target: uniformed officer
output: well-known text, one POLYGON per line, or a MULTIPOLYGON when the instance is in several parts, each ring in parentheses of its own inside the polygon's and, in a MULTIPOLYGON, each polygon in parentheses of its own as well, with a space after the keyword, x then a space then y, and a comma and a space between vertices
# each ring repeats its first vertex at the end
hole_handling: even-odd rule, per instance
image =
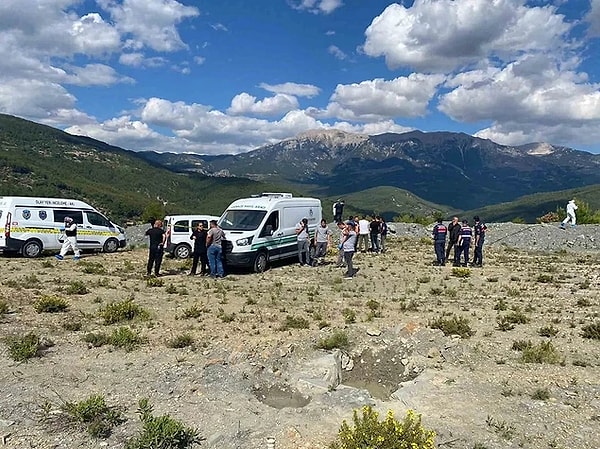
POLYGON ((478 267, 482 267, 483 262, 482 255, 482 249, 485 239, 485 235, 487 228, 485 224, 481 222, 479 216, 475 216, 474 219, 475 223, 474 228, 474 235, 475 239, 474 246, 474 256, 472 266, 478 267))
POLYGON ((447 234, 447 227, 443 223, 440 218, 435 226, 434 225, 432 236, 434 241, 434 245, 436 257, 436 265, 441 266, 445 265, 445 246, 447 234))
POLYGON ((471 242, 472 236, 472 232, 471 228, 468 224, 468 220, 463 220, 457 245, 458 250, 455 257, 454 266, 461 266, 461 257, 464 253, 464 262, 462 266, 467 266, 469 261, 469 250, 471 242))

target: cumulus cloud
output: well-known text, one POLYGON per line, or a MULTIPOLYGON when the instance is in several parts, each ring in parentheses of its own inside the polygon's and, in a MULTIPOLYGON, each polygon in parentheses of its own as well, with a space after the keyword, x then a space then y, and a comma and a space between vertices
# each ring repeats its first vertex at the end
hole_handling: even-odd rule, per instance
POLYGON ((340 0, 299 0, 301 1, 293 0, 289 0, 289 3, 292 8, 299 10, 305 10, 314 14, 329 14, 331 13, 340 7, 343 6, 343 2, 340 0))
POLYGON ((299 84, 291 82, 286 83, 273 85, 265 83, 260 83, 259 87, 263 89, 273 93, 280 94, 292 95, 298 97, 306 97, 311 98, 316 96, 320 94, 320 89, 316 86, 308 84, 299 84))
POLYGON ((227 113, 234 115, 241 115, 246 114, 264 116, 274 116, 282 114, 298 108, 298 102, 295 97, 285 94, 277 94, 272 97, 257 101, 257 98, 246 93, 242 93, 232 98, 231 106, 227 109, 227 113))
POLYGON ((589 32, 591 36, 596 37, 600 36, 600 0, 590 0, 590 9, 587 15, 586 15, 585 19, 589 24, 589 32))
MULTIPOLYGON (((549 57, 537 55, 523 57, 503 69, 478 70, 459 75, 446 84, 453 89, 441 97, 439 105, 440 110, 455 120, 465 122, 491 121, 494 125, 477 134, 502 143, 523 143, 533 140, 542 140, 566 144, 572 138, 579 136, 578 141, 586 140, 585 135, 591 128, 600 128, 600 85, 589 83, 585 74, 562 69, 558 62, 549 57)), ((591 135, 598 136, 599 132, 594 130, 591 135)))
POLYGON ((89 64, 82 67, 75 66, 71 67, 72 73, 65 77, 64 83, 82 86, 109 86, 118 83, 128 83, 133 85, 134 81, 132 78, 119 75, 112 67, 102 64, 89 64))
POLYGON ((187 47, 181 38, 175 26, 185 19, 198 16, 200 11, 195 7, 184 5, 174 0, 124 0, 120 3, 116 0, 97 0, 104 10, 109 11, 117 29, 132 36, 127 42, 127 46, 134 49, 139 49, 145 46, 157 51, 170 52, 182 49, 187 47))
POLYGON ((405 66, 424 71, 446 71, 476 63, 483 58, 492 57, 508 60, 524 52, 542 52, 566 46, 564 38, 571 28, 562 15, 556 13, 556 8, 550 5, 530 8, 515 0, 477 0, 465 1, 443 0, 416 0, 410 8, 396 3, 388 6, 381 15, 375 18, 365 32, 366 38, 363 48, 364 53, 373 57, 384 57, 388 66, 393 69, 405 66))
POLYGON ((427 106, 436 92, 437 88, 446 78, 442 75, 426 75, 413 73, 407 77, 401 77, 391 80, 375 79, 349 85, 338 85, 331 97, 329 105, 322 115, 335 117, 347 120, 358 120, 373 122, 399 117, 415 117, 424 116, 427 111, 427 106))
POLYGON ((146 57, 143 53, 137 52, 132 52, 130 53, 124 53, 120 55, 119 59, 119 63, 126 66, 137 67, 144 67, 153 68, 165 66, 169 61, 165 58, 156 56, 154 57, 146 57))

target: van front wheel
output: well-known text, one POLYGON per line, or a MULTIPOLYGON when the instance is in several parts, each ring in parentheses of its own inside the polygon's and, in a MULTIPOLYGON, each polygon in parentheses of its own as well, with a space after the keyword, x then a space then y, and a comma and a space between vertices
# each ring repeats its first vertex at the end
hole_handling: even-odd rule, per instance
POLYGON ((257 254, 257 255, 254 262, 254 271, 257 273, 261 273, 265 271, 267 267, 268 260, 268 256, 266 251, 262 251, 257 254))
POLYGON ((107 253, 111 253, 116 252, 119 247, 119 241, 113 238, 109 238, 104 244, 103 247, 103 251, 107 253))
POLYGON ((41 254, 42 250, 42 245, 40 241, 36 240, 29 240, 22 246, 22 253, 24 257, 29 258, 33 258, 37 257, 41 254))

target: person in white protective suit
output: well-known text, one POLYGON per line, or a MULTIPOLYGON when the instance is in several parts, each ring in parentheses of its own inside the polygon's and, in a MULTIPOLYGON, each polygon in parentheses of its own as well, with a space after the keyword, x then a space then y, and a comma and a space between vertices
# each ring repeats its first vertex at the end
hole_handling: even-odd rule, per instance
POLYGON ((63 260, 70 248, 74 254, 73 260, 77 262, 80 258, 80 252, 79 248, 77 244, 77 225, 71 217, 65 217, 64 222, 64 231, 65 235, 63 243, 59 254, 54 257, 59 260, 63 260))
POLYGON ((575 212, 578 208, 576 204, 574 198, 567 203, 566 210, 567 215, 565 219, 562 221, 561 226, 562 229, 565 229, 566 225, 570 220, 571 222, 571 227, 575 227, 576 225, 576 214, 575 212))

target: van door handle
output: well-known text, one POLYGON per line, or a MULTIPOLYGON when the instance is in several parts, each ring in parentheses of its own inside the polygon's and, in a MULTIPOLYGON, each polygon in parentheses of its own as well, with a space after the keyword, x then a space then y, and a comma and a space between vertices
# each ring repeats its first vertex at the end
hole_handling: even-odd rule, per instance
POLYGON ((93 227, 89 226, 85 226, 86 229, 90 229, 93 227))
POLYGON ((278 233, 276 235, 277 237, 281 237, 283 234, 283 232, 278 233))

